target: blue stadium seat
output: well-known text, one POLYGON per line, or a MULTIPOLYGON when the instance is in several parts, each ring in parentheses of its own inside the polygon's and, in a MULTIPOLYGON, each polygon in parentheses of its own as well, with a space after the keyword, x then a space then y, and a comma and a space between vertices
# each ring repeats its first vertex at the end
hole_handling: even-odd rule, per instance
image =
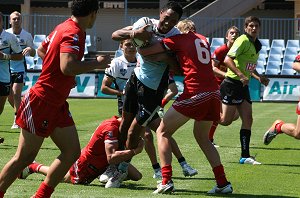
POLYGON ((281 58, 283 58, 283 54, 282 49, 281 47, 271 47, 270 49, 269 56, 273 54, 280 54, 281 58))
POLYGON ((271 48, 276 47, 281 47, 282 51, 286 50, 285 49, 285 43, 284 39, 273 39, 271 44, 271 48))
POLYGON ((267 58, 266 54, 259 54, 258 61, 262 61, 265 66, 267 62, 266 59, 267 58))
POLYGON ((219 46, 210 46, 210 51, 212 55, 213 53, 219 46))
POLYGON ((261 54, 265 54, 267 58, 268 56, 268 51, 266 47, 264 46, 262 46, 262 49, 258 52, 261 54))
POLYGON ((284 62, 282 66, 281 75, 295 75, 296 72, 292 67, 293 62, 284 62))
POLYGON ((260 43, 261 41, 262 46, 265 46, 266 48, 266 50, 270 50, 270 43, 269 39, 259 39, 260 43))
POLYGON ((257 63, 256 70, 259 74, 264 74, 265 73, 265 69, 264 62, 263 61, 259 61, 258 59, 257 63))
POLYGON ((211 45, 212 46, 220 46, 224 44, 224 38, 212 38, 211 45))
POLYGON ((28 70, 33 69, 35 64, 34 63, 34 57, 29 56, 25 56, 26 66, 28 70))
POLYGON ((91 39, 90 35, 86 35, 85 45, 88 47, 92 46, 91 45, 91 39))
POLYGON ((41 58, 39 56, 38 58, 33 69, 40 70, 42 69, 42 64, 43 62, 41 58))
POLYGON ((277 75, 279 74, 281 70, 280 69, 280 65, 281 65, 280 61, 268 61, 267 64, 265 74, 268 75, 277 75))
POLYGON ((292 69, 282 69, 281 74, 282 75, 295 75, 296 71, 292 69))
POLYGON ((298 53, 298 48, 296 47, 287 47, 285 50, 284 55, 292 55, 296 56, 298 53))
POLYGON ((281 61, 281 55, 279 54, 270 54, 268 58, 268 61, 276 61, 280 62, 280 66, 282 62, 281 61))
POLYGON ((45 40, 46 39, 46 35, 41 34, 39 35, 34 35, 33 42, 41 42, 45 40))
POLYGON ((283 58, 283 62, 294 62, 296 56, 294 55, 285 55, 283 58))
POLYGON ((299 48, 300 50, 299 40, 287 40, 286 48, 292 47, 296 47, 298 52, 299 48))

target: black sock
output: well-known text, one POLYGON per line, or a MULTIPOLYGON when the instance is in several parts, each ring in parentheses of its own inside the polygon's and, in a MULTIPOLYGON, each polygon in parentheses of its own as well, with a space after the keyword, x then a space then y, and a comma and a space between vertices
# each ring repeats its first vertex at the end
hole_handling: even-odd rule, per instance
POLYGON ((155 171, 155 169, 160 169, 160 164, 158 163, 154 164, 153 163, 152 167, 155 171))
POLYGON ((250 157, 249 144, 250 144, 251 130, 245 129, 241 129, 240 131, 240 135, 241 151, 241 157, 246 158, 250 157))
POLYGON ((184 157, 180 157, 179 159, 178 157, 178 162, 180 163, 185 161, 185 158, 184 157))

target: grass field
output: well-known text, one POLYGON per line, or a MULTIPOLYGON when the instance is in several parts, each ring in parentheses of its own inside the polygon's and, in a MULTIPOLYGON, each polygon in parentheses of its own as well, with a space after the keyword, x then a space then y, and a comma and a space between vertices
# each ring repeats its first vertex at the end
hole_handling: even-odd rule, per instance
MULTIPOLYGON (((288 122, 296 122, 296 118, 295 111, 296 103, 253 103, 253 108, 254 122, 252 130, 251 147, 251 155, 255 155, 258 161, 262 162, 262 165, 242 165, 238 164, 240 153, 239 133, 240 125, 240 120, 227 127, 218 127, 215 137, 215 141, 220 147, 218 149, 228 178, 233 185, 234 191, 232 195, 216 197, 239 197, 262 198, 281 198, 300 197, 300 192, 299 188, 300 180, 300 145, 298 141, 285 135, 280 135, 268 146, 263 145, 262 140, 262 136, 276 118, 280 118, 288 122)), ((189 122, 175 133, 175 137, 187 161, 195 168, 199 171, 199 174, 191 178, 184 177, 180 167, 176 160, 173 161, 173 173, 176 192, 172 195, 152 195, 152 191, 155 189, 156 181, 152 179, 153 171, 149 159, 144 151, 133 159, 132 163, 142 172, 143 176, 142 180, 138 182, 125 181, 122 187, 118 189, 106 189, 96 179, 91 185, 87 186, 64 184, 58 185, 52 197, 78 197, 82 198, 91 197, 170 197, 207 197, 206 192, 215 185, 211 169, 205 157, 196 144, 192 134, 192 122, 189 122)), ((82 148, 87 143, 92 133, 101 121, 108 118, 117 113, 116 104, 116 100, 108 99, 70 99, 69 101, 72 114, 76 123, 79 134, 82 148)), ((13 110, 7 103, 4 111, 0 118, 0 136, 5 138, 5 143, 0 145, 0 169, 10 159, 15 152, 18 142, 19 130, 10 130, 13 119, 13 110)), ((16 180, 6 193, 6 197, 30 197, 36 190, 44 177, 41 175, 35 174, 30 176, 25 180, 16 180)), ((46 139, 36 159, 37 161, 48 165, 60 153, 50 139, 46 139)))

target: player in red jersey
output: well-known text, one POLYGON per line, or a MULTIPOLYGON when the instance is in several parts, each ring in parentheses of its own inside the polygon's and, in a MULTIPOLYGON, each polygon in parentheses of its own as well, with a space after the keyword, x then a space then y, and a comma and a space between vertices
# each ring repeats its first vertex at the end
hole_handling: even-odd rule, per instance
POLYGON ((84 53, 85 37, 85 30, 92 27, 96 19, 98 8, 98 0, 73 0, 71 7, 72 16, 64 22, 56 27, 38 49, 38 54, 43 60, 43 66, 41 74, 37 82, 23 99, 17 114, 16 122, 21 128, 18 148, 13 158, 5 165, 0 174, 0 198, 4 197, 4 193, 14 181, 23 169, 31 163, 35 158, 45 138, 50 136, 52 140, 61 151, 60 155, 54 160, 46 177, 33 197, 41 197, 46 198, 50 197, 55 188, 62 179, 73 163, 77 160, 80 155, 80 145, 76 128, 68 107, 66 100, 70 91, 75 85, 75 75, 98 69, 105 68, 110 61, 109 56, 99 56, 93 61, 81 61, 84 53))
MULTIPOLYGON (((270 144, 273 139, 279 134, 286 134, 299 140, 300 138, 300 99, 299 101, 296 108, 297 120, 296 124, 292 123, 285 123, 284 121, 280 120, 275 120, 271 127, 264 135, 263 139, 263 143, 266 145, 270 144)), ((299 53, 296 57, 292 66, 292 68, 298 72, 300 72, 300 55, 299 53)))
MULTIPOLYGON (((229 50, 233 44, 235 40, 239 35, 239 30, 236 26, 232 26, 227 30, 226 35, 226 43, 222 45, 215 50, 212 55, 212 65, 218 85, 220 86, 220 85, 225 78, 225 75, 227 71, 227 68, 224 63, 224 60, 229 50)), ((210 141, 214 144, 214 146, 218 147, 214 142, 214 134, 216 129, 218 125, 218 121, 214 121, 209 133, 209 137, 210 141)), ((235 114, 231 114, 235 116, 233 120, 234 120, 238 119, 239 115, 237 110, 235 114)), ((225 114, 225 118, 229 117, 225 114)), ((221 107, 221 112, 222 112, 222 108, 221 107)), ((226 111, 223 113, 226 114, 226 111)))
POLYGON ((163 45, 160 42, 147 48, 140 49, 139 52, 145 56, 152 54, 161 53, 168 49, 176 53, 183 71, 184 77, 184 88, 183 92, 174 102, 165 114, 157 131, 157 137, 159 154, 162 167, 162 172, 163 180, 157 187, 154 193, 171 193, 174 189, 174 185, 172 179, 172 168, 171 164, 172 158, 170 139, 177 129, 186 123, 189 119, 194 119, 194 136, 197 142, 209 161, 214 173, 217 184, 213 189, 208 192, 213 194, 218 193, 232 193, 232 186, 227 180, 224 171, 218 152, 208 138, 208 133, 213 121, 219 120, 220 116, 220 94, 211 65, 210 48, 205 36, 195 33, 195 26, 193 22, 189 20, 185 20, 180 23, 186 23, 188 29, 187 33, 170 37, 163 40, 163 45))
MULTIPOLYGON (((89 184, 96 178, 104 172, 109 165, 116 165, 131 158, 135 155, 139 153, 143 150, 143 140, 141 140, 137 148, 129 150, 118 151, 118 145, 119 129, 121 118, 114 116, 113 117, 102 122, 97 128, 94 132, 88 144, 82 149, 81 154, 78 160, 74 163, 70 169, 64 177, 63 181, 66 182, 76 184, 89 184)), ((49 167, 38 163, 34 162, 24 169, 20 178, 25 179, 30 173, 40 173, 46 175, 49 171, 49 167)), ((129 164, 128 170, 128 178, 138 182, 142 177, 141 173, 133 166, 129 164)))

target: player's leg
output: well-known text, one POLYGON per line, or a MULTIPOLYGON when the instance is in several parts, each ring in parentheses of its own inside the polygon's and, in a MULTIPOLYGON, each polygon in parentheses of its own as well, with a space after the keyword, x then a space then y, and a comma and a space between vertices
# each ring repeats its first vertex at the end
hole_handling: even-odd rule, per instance
POLYGON ((282 132, 297 139, 300 139, 300 115, 297 116, 297 121, 296 125, 291 123, 286 123, 282 124, 281 128, 281 132, 282 132))
POLYGON ((0 96, 0 115, 1 115, 4 109, 5 104, 7 97, 8 96, 0 96))
POLYGON ((136 167, 131 164, 129 164, 128 167, 128 173, 127 178, 134 181, 138 181, 142 178, 142 174, 140 173, 136 167))
POLYGON ((128 129, 129 131, 130 126, 132 123, 135 116, 135 114, 131 113, 128 112, 123 110, 122 113, 122 118, 119 129, 120 129, 120 137, 119 148, 121 149, 125 148, 127 138, 128 134, 128 129))
POLYGON ((172 160, 172 151, 171 142, 170 140, 174 132, 181 126, 186 123, 189 119, 189 118, 176 111, 173 107, 170 107, 164 116, 164 117, 159 126, 156 132, 157 134, 157 140, 160 160, 162 168, 162 175, 163 177, 162 182, 154 193, 164 193, 172 191, 174 187, 171 179, 172 177, 172 168, 171 164, 172 160))
POLYGON ((55 188, 58 184, 64 177, 73 163, 79 158, 80 154, 80 145, 76 128, 74 125, 72 126, 61 128, 56 128, 50 136, 53 141, 57 146, 61 152, 59 156, 54 160, 50 166, 46 177, 44 181, 47 185, 52 187, 55 188))
POLYGON ((252 112, 252 105, 250 101, 245 100, 239 105, 238 106, 238 110, 242 123, 240 131, 240 138, 241 150, 241 154, 240 163, 243 164, 262 164, 255 160, 255 158, 250 155, 250 145, 251 133, 251 129, 253 121, 252 112))
POLYGON ((237 106, 235 105, 228 105, 223 103, 222 106, 222 111, 221 116, 219 121, 219 125, 220 124, 224 126, 227 126, 231 124, 236 118, 235 118, 236 116, 235 115, 237 110, 237 106))
POLYGON ((14 181, 23 169, 32 162, 35 158, 43 142, 44 138, 39 136, 37 136, 23 129, 21 129, 21 133, 20 134, 18 147, 16 152, 12 159, 4 166, 0 174, 0 191, 5 192, 8 188, 14 181))
POLYGON ((211 166, 215 176, 215 178, 217 185, 211 190, 208 193, 214 194, 218 192, 223 194, 226 193, 232 193, 232 188, 225 175, 224 169, 222 164, 221 163, 220 157, 218 152, 211 142, 208 137, 208 134, 212 124, 212 121, 195 121, 194 126, 194 136, 199 146, 205 155, 211 166))
POLYGON ((148 127, 146 127, 145 136, 144 135, 145 143, 145 150, 150 160, 152 167, 154 171, 154 173, 153 178, 158 179, 162 178, 161 177, 161 168, 157 160, 156 150, 155 148, 153 136, 151 129, 148 127))
MULTIPOLYGON (((17 111, 21 103, 21 97, 23 86, 24 85, 23 82, 16 82, 18 83, 14 83, 12 87, 13 101, 14 107, 13 105, 15 113, 14 120, 13 124, 11 128, 16 129, 14 128, 19 128, 18 125, 17 126, 15 122, 17 111)), ((21 76, 23 76, 22 74, 21 76)))

